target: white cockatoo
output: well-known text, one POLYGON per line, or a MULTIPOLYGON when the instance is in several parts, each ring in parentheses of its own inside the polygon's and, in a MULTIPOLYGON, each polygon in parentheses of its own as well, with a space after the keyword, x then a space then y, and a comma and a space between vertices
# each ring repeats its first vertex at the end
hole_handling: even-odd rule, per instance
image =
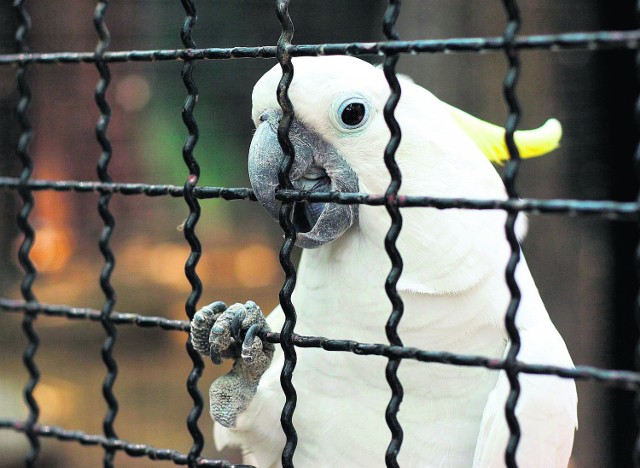
MULTIPOLYGON (((503 323, 510 295, 504 280, 510 248, 505 238, 505 212, 454 209, 412 208, 402 210, 403 227, 397 243, 405 265, 397 287, 406 308, 398 330, 405 347, 503 358, 510 344, 503 323)), ((294 187, 303 190, 384 193, 391 179, 381 156, 390 136, 382 111, 390 92, 382 70, 354 57, 293 58, 294 78, 288 93, 296 113, 290 136, 296 156, 290 175, 294 187)), ((296 245, 304 248, 292 300, 298 314, 296 333, 373 343, 386 343, 385 324, 392 308, 383 286, 391 265, 383 244, 391 221, 383 206, 295 203, 292 219, 298 230, 296 245)), ((405 392, 398 417, 405 435, 397 460, 402 467, 502 467, 509 432, 503 409, 510 387, 505 373, 484 368, 422 363, 404 359, 397 372, 405 392)), ((219 362, 220 357, 236 358, 233 371, 213 383, 210 393, 216 446, 241 446, 245 462, 263 468, 279 466, 285 438, 279 423, 284 397, 279 380, 284 358, 281 350, 255 336, 258 327, 279 331, 285 319, 280 306, 265 319, 256 304, 249 302, 230 307, 218 302, 199 310, 192 323, 192 340, 197 350, 219 362)), ((298 467, 384 467, 384 454, 391 437, 384 416, 391 393, 385 378, 386 358, 299 348, 293 381, 299 397, 293 419, 299 438, 293 461, 298 467)), ((506 199, 504 184, 491 163, 508 159, 503 130, 444 103, 410 80, 402 78, 402 95, 395 113, 403 135, 396 157, 403 176, 401 194, 482 199, 506 199)), ((521 392, 516 411, 522 434, 516 456, 520 468, 567 467, 577 423, 577 398, 574 380, 520 373, 521 392)), ((275 94, 282 70, 276 65, 254 85, 252 115, 256 128, 249 154, 249 174, 257 199, 276 218, 279 210, 274 197, 283 153, 275 135, 282 114, 275 94)), ((550 319, 523 257, 515 273, 522 295, 516 321, 522 341, 519 361, 574 367, 565 344, 550 319)), ((522 157, 541 155, 557 147, 561 132, 559 122, 552 120, 536 130, 515 133, 522 157)))

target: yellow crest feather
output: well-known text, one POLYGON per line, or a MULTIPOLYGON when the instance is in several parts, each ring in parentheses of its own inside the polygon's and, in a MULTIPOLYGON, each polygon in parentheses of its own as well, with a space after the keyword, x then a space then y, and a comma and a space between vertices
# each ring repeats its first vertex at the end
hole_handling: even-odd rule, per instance
MULTIPOLYGON (((492 124, 471 115, 452 106, 448 106, 455 121, 476 144, 488 160, 495 163, 501 164, 510 159, 505 140, 505 128, 492 124)), ((555 119, 548 119, 541 127, 531 130, 520 130, 515 132, 514 137, 521 158, 526 159, 543 155, 557 148, 562 135, 562 128, 560 122, 555 119)))

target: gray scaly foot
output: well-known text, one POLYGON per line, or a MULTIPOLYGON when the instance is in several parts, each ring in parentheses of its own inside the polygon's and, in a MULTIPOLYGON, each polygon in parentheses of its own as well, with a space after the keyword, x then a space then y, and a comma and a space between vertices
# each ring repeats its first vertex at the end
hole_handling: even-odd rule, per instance
POLYGON ((227 308, 223 302, 216 302, 202 308, 195 314, 191 324, 191 338, 194 348, 203 355, 210 356, 213 362, 217 364, 221 363, 223 358, 230 358, 235 360, 232 370, 227 374, 215 380, 210 389, 210 412, 213 418, 222 425, 229 428, 235 427, 237 416, 247 408, 257 389, 260 378, 269 366, 275 349, 273 344, 262 341, 256 334, 260 331, 270 331, 261 309, 251 300, 244 304, 235 303, 227 308))

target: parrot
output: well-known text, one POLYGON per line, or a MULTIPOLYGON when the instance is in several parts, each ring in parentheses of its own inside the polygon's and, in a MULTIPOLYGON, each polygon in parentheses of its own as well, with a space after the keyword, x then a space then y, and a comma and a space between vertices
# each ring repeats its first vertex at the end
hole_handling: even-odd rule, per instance
MULTIPOLYGON (((405 308, 397 330, 404 346, 503 359, 511 346, 504 321, 511 295, 505 282, 505 270, 511 251, 505 236, 506 213, 502 210, 412 208, 402 209, 402 228, 396 243, 405 265, 396 286, 405 308)), ((382 156, 391 135, 382 112, 391 91, 382 69, 358 58, 346 56, 292 57, 294 73, 288 92, 295 113, 289 136, 296 154, 289 174, 294 190, 385 193, 391 179, 382 156)), ((296 229, 296 245, 302 248, 292 302, 298 315, 295 334, 387 344, 385 326, 392 308, 383 286, 392 264, 384 249, 384 238, 392 223, 384 206, 311 202, 294 202, 291 219, 296 229)), ((196 351, 218 363, 224 358, 234 359, 233 369, 210 385, 210 406, 216 447, 240 447, 245 463, 262 468, 279 467, 285 439, 279 420, 285 400, 279 379, 285 358, 281 349, 257 336, 259 331, 281 331, 285 317, 280 305, 266 316, 253 301, 228 305, 218 301, 199 309, 191 323, 191 339, 196 351)), ((511 386, 504 371, 403 359, 397 373, 405 393, 397 416, 405 434, 396 460, 401 467, 503 467, 509 434, 504 407, 511 386)), ((298 467, 384 467, 385 453, 392 436, 384 418, 391 392, 385 377, 386 357, 297 347, 297 363, 291 379, 298 395, 293 420, 299 439, 292 461, 298 467)), ((504 184, 495 166, 509 159, 504 129, 445 103, 404 75, 398 75, 402 93, 394 114, 403 133, 395 157, 402 174, 401 195, 497 200, 508 199, 504 184)), ((518 373, 521 390, 515 411, 522 433, 516 453, 517 466, 528 468, 567 467, 577 426, 577 397, 575 381, 554 376, 518 373)), ((273 218, 278 219, 278 171, 284 156, 276 133, 283 114, 276 96, 282 72, 277 64, 256 82, 252 96, 252 119, 256 129, 249 148, 248 165, 249 178, 257 200, 273 218)), ((550 319, 525 260, 522 256, 514 273, 522 295, 515 322, 522 341, 518 361, 574 368, 567 346, 550 319)), ((558 147, 562 132, 560 123, 553 118, 537 129, 514 132, 521 158, 540 156, 558 147)), ((523 214, 515 226, 521 238, 527 228, 523 214)))

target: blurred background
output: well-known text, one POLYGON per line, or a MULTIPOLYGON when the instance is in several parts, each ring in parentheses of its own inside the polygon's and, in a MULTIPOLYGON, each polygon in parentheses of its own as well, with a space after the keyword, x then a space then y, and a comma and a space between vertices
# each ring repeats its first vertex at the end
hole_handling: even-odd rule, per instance
MULTIPOLYGON (((631 157, 638 139, 633 112, 637 90, 633 51, 522 52, 522 75, 517 90, 523 111, 522 128, 537 126, 553 115, 562 121, 565 133, 561 148, 551 156, 525 162, 517 183, 522 197, 634 200, 638 189, 631 157)), ((637 331, 633 306, 637 288, 633 266, 636 226, 597 218, 532 216, 524 251, 551 316, 567 342, 575 363, 632 370, 637 331)), ((115 181, 182 185, 187 175, 180 151, 187 134, 179 114, 186 94, 180 78, 181 62, 112 64, 112 82, 106 95, 114 111, 108 133, 115 150, 109 171, 115 181)), ((184 301, 191 291, 182 269, 190 250, 178 228, 189 211, 181 198, 114 195, 111 205, 117 224, 111 243, 117 260, 112 280, 118 296, 116 310, 185 320, 184 301)), ((120 326, 115 352, 120 372, 114 389, 121 407, 114 427, 121 439, 187 452, 192 444, 184 423, 192 404, 184 385, 192 365, 184 350, 186 333, 120 326)), ((283 276, 276 256, 282 239, 279 227, 254 202, 205 200, 197 230, 204 252, 197 270, 205 287, 200 306, 217 299, 230 303, 254 299, 266 312, 275 306, 283 276)), ((99 75, 93 65, 32 65, 28 76, 34 98, 28 112, 35 131, 30 151, 35 163, 33 179, 97 180, 95 167, 100 153, 93 131, 99 115, 92 94, 99 75)), ((35 208, 30 217, 37 239, 31 255, 39 273, 33 289, 40 302, 101 309, 104 298, 97 283, 103 261, 96 245, 103 225, 96 210, 97 194, 35 192, 35 208)), ((105 333, 99 323, 40 316, 35 324, 42 342, 35 359, 43 375, 35 393, 41 408, 40 422, 100 434, 105 407, 100 388, 106 371, 99 355, 105 333)), ((200 95, 195 114, 202 136, 194 152, 202 168, 201 185, 248 187, 246 156, 252 134, 250 95, 253 85, 275 60, 240 60, 197 62, 195 73, 200 95)), ((501 89, 507 63, 501 53, 402 56, 398 68, 444 100, 485 119, 501 124, 507 117, 501 89)), ((574 467, 631 467, 631 448, 637 432, 630 393, 579 381, 579 426, 572 461, 574 467)), ((404 0, 398 27, 402 39, 497 36, 503 33, 505 16, 500 2, 457 0, 404 0)), ((296 27, 295 44, 383 40, 381 19, 387 3, 377 0, 293 0, 290 11, 296 27)), ((271 0, 245 0, 237 2, 199 2, 194 37, 198 47, 274 45, 280 30, 271 0)), ((113 50, 182 48, 179 35, 185 12, 176 0, 112 0, 107 16, 113 50)), ((524 34, 635 28, 634 1, 574 0, 541 0, 521 5, 524 34)), ((92 51, 98 39, 92 25, 93 3, 82 0, 52 2, 33 0, 26 4, 34 23, 28 42, 33 52, 92 51)), ((26 417, 21 390, 28 377, 20 359, 26 342, 20 327, 21 314, 4 312, 0 316, 0 417, 26 417)), ((14 220, 22 203, 14 192, 0 191, 0 297, 20 299, 19 285, 23 275, 17 263, 17 248, 22 239, 14 220)), ((0 176, 18 176, 15 67, 0 67, 0 176)), ((41 466, 100 466, 102 449, 42 438, 41 466)), ((0 467, 21 466, 27 445, 23 436, 4 429, 0 434, 0 467)), ((13 53, 16 24, 10 2, 0 2, 0 53, 13 53)), ((222 456, 238 461, 237 452, 216 453, 210 438, 212 424, 205 410, 200 423, 206 442, 204 457, 222 456)), ((116 455, 117 466, 156 466, 169 464, 116 455)), ((220 371, 208 363, 200 385, 205 399, 210 383, 220 371)))

